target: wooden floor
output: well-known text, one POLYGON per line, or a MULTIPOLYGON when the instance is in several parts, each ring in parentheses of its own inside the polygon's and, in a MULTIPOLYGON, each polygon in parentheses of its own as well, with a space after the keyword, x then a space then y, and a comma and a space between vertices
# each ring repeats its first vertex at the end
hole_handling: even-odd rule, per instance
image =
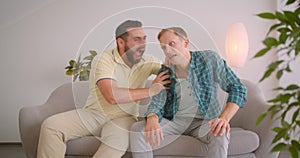
POLYGON ((21 144, 19 143, 3 143, 1 144, 0 142, 0 157, 3 158, 26 158, 26 157, 22 148, 21 144))

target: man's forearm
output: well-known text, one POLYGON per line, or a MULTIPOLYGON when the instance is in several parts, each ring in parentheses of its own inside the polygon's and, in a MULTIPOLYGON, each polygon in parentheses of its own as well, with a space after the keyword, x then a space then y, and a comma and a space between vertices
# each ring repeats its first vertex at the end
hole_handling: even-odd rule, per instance
POLYGON ((113 104, 122 103, 126 103, 138 101, 145 99, 150 97, 150 92, 149 88, 130 89, 124 88, 114 88, 113 91, 113 97, 114 99, 113 104))
POLYGON ((239 109, 239 105, 236 104, 232 102, 228 102, 226 105, 225 109, 224 109, 219 118, 225 119, 225 120, 229 122, 239 109))

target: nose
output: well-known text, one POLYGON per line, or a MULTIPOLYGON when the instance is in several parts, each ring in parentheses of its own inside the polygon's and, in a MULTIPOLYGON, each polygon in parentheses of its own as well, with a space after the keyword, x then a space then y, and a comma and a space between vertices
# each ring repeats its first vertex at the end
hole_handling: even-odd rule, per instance
POLYGON ((168 46, 165 48, 165 52, 168 54, 171 54, 172 50, 171 52, 172 49, 168 46))
POLYGON ((146 43, 146 38, 142 40, 142 44, 145 45, 146 43))
POLYGON ((143 38, 139 40, 139 44, 141 45, 145 45, 146 43, 146 38, 143 38))

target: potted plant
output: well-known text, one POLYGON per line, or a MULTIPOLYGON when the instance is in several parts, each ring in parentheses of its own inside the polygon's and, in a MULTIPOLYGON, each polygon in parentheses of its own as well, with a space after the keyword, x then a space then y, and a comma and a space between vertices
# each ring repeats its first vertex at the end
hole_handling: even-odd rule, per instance
POLYGON ((73 76, 73 82, 75 82, 78 78, 80 82, 81 81, 85 81, 89 80, 89 76, 91 67, 91 63, 93 59, 97 54, 97 52, 93 50, 90 50, 89 53, 91 54, 85 57, 81 60, 81 56, 80 54, 77 60, 78 61, 76 61, 72 59, 69 62, 69 64, 66 68, 65 66, 66 71, 66 75, 71 76, 73 76))
MULTIPOLYGON (((270 62, 264 74, 260 80, 260 82, 268 78, 271 74, 276 73, 276 77, 279 81, 286 73, 292 72, 290 65, 293 62, 299 57, 300 53, 300 0, 287 0, 284 6, 293 5, 297 7, 292 11, 275 11, 275 13, 267 12, 257 14, 261 18, 271 20, 276 20, 277 23, 271 26, 263 42, 265 47, 255 54, 254 58, 262 57, 264 55, 268 53, 275 53, 280 57, 270 62), (272 32, 276 32, 278 36, 273 38, 270 34, 272 32)), ((267 116, 271 116, 271 119, 280 119, 281 125, 272 129, 276 134, 273 140, 274 147, 272 148, 272 152, 279 152, 288 149, 290 154, 294 158, 298 158, 300 151, 300 140, 299 136, 300 122, 300 85, 291 82, 287 87, 275 87, 274 90, 278 91, 278 95, 274 98, 267 101, 271 104, 269 109, 258 117, 257 121, 257 125, 267 116), (291 121, 287 121, 287 115, 293 116, 292 117, 291 121)))

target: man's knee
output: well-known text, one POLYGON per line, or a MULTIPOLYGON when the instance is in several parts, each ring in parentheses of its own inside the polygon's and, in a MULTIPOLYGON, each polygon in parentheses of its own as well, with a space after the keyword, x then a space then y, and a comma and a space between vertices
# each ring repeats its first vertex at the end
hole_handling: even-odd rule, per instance
POLYGON ((112 123, 114 122, 109 122, 102 128, 101 135, 101 141, 106 145, 112 148, 122 151, 126 151, 129 146, 129 129, 124 129, 116 124, 112 123))
POLYGON ((114 149, 121 151, 126 151, 128 149, 129 145, 129 134, 125 135, 123 134, 119 135, 113 134, 111 135, 106 137, 102 137, 101 140, 101 142, 105 144, 107 146, 114 149))
POLYGON ((223 147, 223 145, 227 146, 228 145, 230 140, 230 136, 226 134, 223 134, 221 137, 220 135, 216 136, 212 135, 212 138, 211 143, 213 143, 217 145, 222 145, 223 147))
POLYGON ((57 122, 55 118, 55 114, 54 116, 51 116, 45 119, 42 124, 41 127, 41 131, 45 130, 50 129, 54 130, 58 128, 57 126, 57 122))

